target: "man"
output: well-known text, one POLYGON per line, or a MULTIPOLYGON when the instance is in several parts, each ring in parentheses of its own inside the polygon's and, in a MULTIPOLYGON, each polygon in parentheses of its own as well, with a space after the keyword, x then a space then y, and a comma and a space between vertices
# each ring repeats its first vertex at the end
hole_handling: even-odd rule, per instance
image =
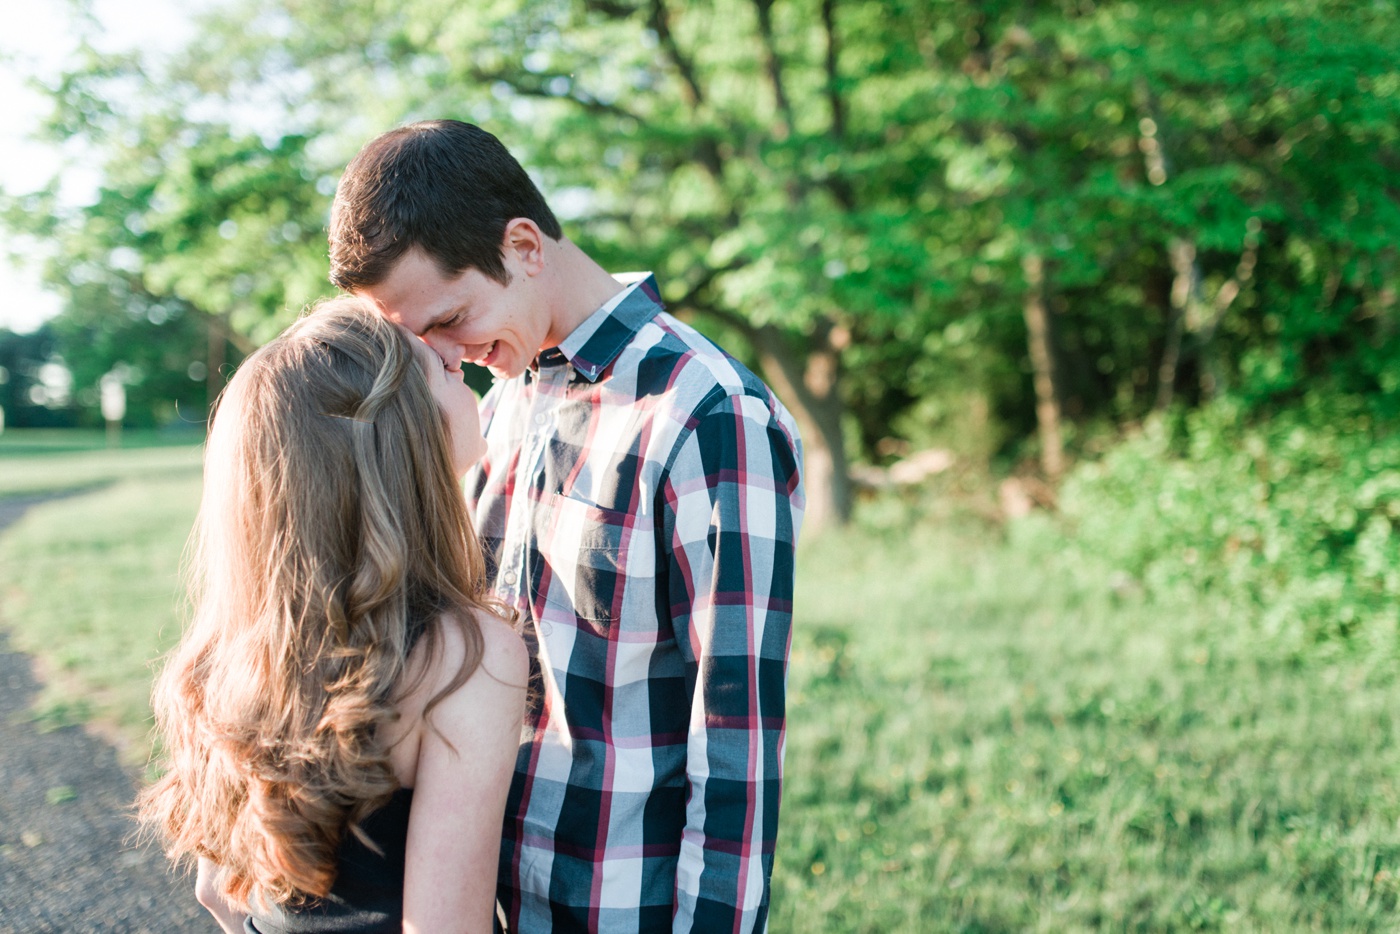
POLYGON ((754 374, 663 310, 650 275, 624 285, 566 238, 538 190, 498 140, 476 126, 433 120, 394 130, 371 141, 348 167, 337 193, 330 226, 332 282, 369 298, 384 315, 426 341, 452 370, 465 360, 485 366, 497 379, 482 406, 489 452, 466 483, 498 594, 519 611, 532 658, 532 699, 505 819, 498 894, 511 931, 745 931, 765 928, 779 801, 795 543, 803 510, 798 432, 790 415, 754 374))

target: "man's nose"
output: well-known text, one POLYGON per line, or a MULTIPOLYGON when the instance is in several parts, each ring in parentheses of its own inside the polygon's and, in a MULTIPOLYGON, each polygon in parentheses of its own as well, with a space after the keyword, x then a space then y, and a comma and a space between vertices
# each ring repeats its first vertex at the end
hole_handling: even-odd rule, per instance
POLYGON ((460 369, 461 362, 464 358, 464 345, 437 333, 433 333, 422 338, 439 357, 450 371, 460 369))

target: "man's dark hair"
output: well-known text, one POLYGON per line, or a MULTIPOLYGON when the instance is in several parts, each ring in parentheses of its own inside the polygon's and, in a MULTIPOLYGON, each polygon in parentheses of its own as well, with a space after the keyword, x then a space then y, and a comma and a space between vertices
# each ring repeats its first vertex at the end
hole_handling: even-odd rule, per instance
POLYGON ((523 217, 534 221, 546 236, 561 240, 561 227, 534 183, 496 137, 476 126, 453 120, 435 120, 411 124, 385 133, 369 142, 349 164, 338 186, 330 221, 330 279, 335 286, 348 291, 379 284, 408 249, 418 247, 431 257, 448 277, 472 268, 503 284, 510 280, 500 253, 505 227, 510 220, 523 217))

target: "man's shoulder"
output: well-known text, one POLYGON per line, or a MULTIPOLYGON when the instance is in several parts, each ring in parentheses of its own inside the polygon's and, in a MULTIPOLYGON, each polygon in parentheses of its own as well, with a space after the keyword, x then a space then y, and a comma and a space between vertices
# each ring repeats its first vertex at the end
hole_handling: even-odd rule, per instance
POLYGON ((655 315, 636 335, 630 345, 619 358, 613 378, 632 376, 637 380, 638 396, 661 391, 671 397, 676 405, 692 410, 702 407, 709 400, 738 396, 752 396, 780 405, 764 381, 741 361, 687 323, 664 311, 655 315))

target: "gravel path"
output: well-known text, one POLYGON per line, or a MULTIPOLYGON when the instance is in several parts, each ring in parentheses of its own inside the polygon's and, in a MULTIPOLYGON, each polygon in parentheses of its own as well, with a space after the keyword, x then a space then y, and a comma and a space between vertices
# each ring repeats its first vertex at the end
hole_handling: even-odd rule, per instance
MULTIPOLYGON (((153 847, 134 847, 129 839, 135 828, 130 809, 136 787, 135 777, 118 763, 115 749, 75 725, 41 734, 28 714, 38 687, 28 657, 12 650, 4 633, 0 631, 0 934, 46 934, 50 932, 147 932, 151 934, 217 931, 217 927, 194 900, 192 880, 169 873, 164 857, 153 847)), ((0 532, 41 499, 0 501, 0 532)))

